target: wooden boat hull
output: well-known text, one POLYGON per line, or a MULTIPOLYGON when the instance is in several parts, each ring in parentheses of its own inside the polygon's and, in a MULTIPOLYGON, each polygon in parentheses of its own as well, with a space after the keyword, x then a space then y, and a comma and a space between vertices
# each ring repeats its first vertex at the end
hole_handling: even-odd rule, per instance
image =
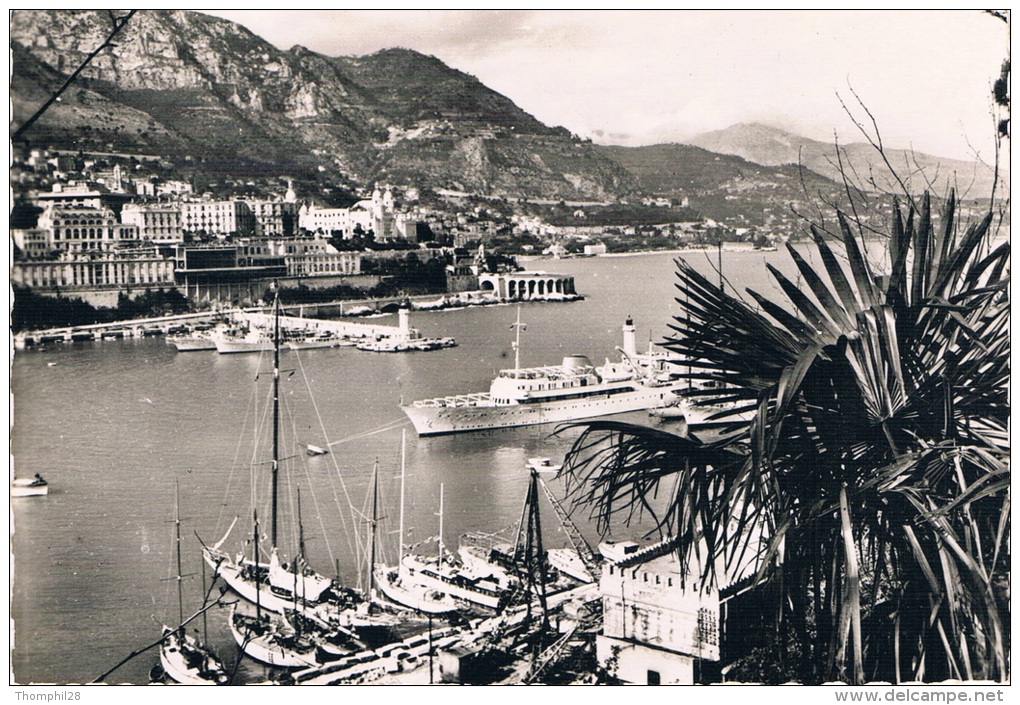
POLYGON ((278 633, 273 625, 269 625, 266 631, 260 634, 253 628, 248 628, 254 624, 255 618, 239 614, 234 608, 231 612, 229 623, 232 635, 245 654, 257 661, 272 666, 282 668, 309 668, 321 665, 316 653, 315 644, 308 642, 293 647, 285 642, 288 638, 278 633))
POLYGON ((160 647, 160 663, 166 675, 178 684, 201 685, 226 684, 230 679, 222 664, 201 647, 192 637, 186 636, 183 649, 178 633, 164 625, 165 639, 160 647), (204 663, 195 661, 195 657, 205 659, 204 663))

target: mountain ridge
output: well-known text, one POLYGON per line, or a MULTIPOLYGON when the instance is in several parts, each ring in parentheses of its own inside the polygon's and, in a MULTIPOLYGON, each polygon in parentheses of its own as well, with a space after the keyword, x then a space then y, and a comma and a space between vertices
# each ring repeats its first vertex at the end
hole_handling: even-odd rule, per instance
MULTIPOLYGON (((742 123, 679 143, 633 147, 602 146, 579 138, 562 127, 548 127, 504 96, 435 57, 402 47, 386 48, 365 56, 329 57, 297 44, 283 51, 238 24, 216 16, 183 10, 144 10, 136 13, 117 37, 116 46, 99 54, 27 134, 28 141, 67 148, 152 153, 199 173, 241 175, 304 175, 306 183, 327 180, 355 190, 376 182, 454 190, 488 197, 615 201, 649 192, 683 197, 715 188, 717 201, 753 191, 798 197, 792 182, 805 179, 826 192, 841 181, 832 146, 758 123, 742 123), (680 144, 708 151, 703 154, 670 146, 680 144)), ((19 10, 11 12, 12 126, 19 125, 106 36, 111 26, 105 12, 82 10, 19 10)), ((985 196, 990 190, 990 174, 971 164, 890 149, 890 159, 914 177, 912 185, 943 191, 952 176, 962 192, 985 196), (915 174, 918 165, 939 176, 930 185, 915 174)), ((841 145, 842 156, 879 190, 897 190, 897 185, 868 144, 841 145)))
MULTIPOLYGON (((993 168, 975 161, 966 161, 935 156, 914 150, 885 148, 885 154, 897 175, 892 173, 875 148, 868 143, 854 142, 840 144, 838 156, 835 145, 797 135, 786 130, 761 123, 736 123, 724 129, 704 132, 684 142, 716 153, 736 156, 764 166, 800 165, 835 181, 842 181, 840 161, 852 182, 864 189, 897 192, 901 189, 899 179, 914 193, 927 189, 945 194, 952 185, 961 193, 976 197, 987 197, 991 192, 994 175, 993 168)), ((1008 181, 1008 173, 1001 176, 1008 181)))
MULTIPOLYGON (((386 49, 364 57, 328 57, 299 46, 281 51, 238 24, 208 15, 181 10, 139 11, 118 35, 115 48, 97 55, 62 99, 33 126, 27 138, 62 141, 64 146, 114 145, 124 149, 155 146, 154 133, 167 138, 159 147, 175 158, 191 158, 208 166, 241 172, 258 168, 345 173, 358 182, 429 179, 434 187, 454 188, 499 197, 538 196, 613 199, 637 187, 629 173, 563 128, 548 127, 475 78, 443 64, 440 60, 406 49, 386 49), (144 126, 107 124, 101 117, 104 111, 112 115, 144 117, 144 126), (103 111, 90 113, 87 107, 103 102, 103 111)), ((110 24, 99 11, 22 10, 11 13, 11 31, 15 126, 27 117, 30 104, 23 94, 43 92, 41 65, 54 75, 66 75, 103 41, 110 24)))

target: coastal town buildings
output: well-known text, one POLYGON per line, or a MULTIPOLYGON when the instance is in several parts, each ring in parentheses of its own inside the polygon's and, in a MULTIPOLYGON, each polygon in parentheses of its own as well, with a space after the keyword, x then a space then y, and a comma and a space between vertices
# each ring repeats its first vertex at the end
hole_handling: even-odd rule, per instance
POLYGON ((108 291, 129 288, 161 288, 174 286, 174 262, 159 255, 154 248, 118 254, 104 253, 97 257, 83 258, 65 257, 55 261, 24 261, 16 263, 11 272, 11 283, 15 286, 43 290, 74 291, 84 289, 108 291))
POLYGON ((103 207, 97 207, 75 204, 63 204, 49 203, 39 216, 37 229, 42 231, 46 240, 47 249, 69 252, 79 252, 93 250, 111 250, 123 247, 136 247, 139 242, 139 229, 135 224, 119 222, 113 210, 103 207))
POLYGON ((225 237, 232 236, 250 236, 255 234, 256 217, 249 204, 239 199, 218 201, 188 201, 180 203, 182 226, 185 233, 194 237, 209 236, 225 237))
POLYGON ((133 224, 138 230, 139 239, 162 245, 173 245, 184 241, 184 230, 182 224, 181 209, 174 204, 158 203, 133 203, 125 206, 121 215, 122 222, 126 224, 133 224))
POLYGON ((302 206, 298 215, 298 224, 303 231, 348 239, 371 233, 376 242, 390 242, 397 239, 411 240, 407 233, 414 228, 415 222, 396 212, 393 191, 389 187, 384 191, 379 188, 375 188, 370 199, 362 199, 345 208, 322 208, 311 205, 302 206))

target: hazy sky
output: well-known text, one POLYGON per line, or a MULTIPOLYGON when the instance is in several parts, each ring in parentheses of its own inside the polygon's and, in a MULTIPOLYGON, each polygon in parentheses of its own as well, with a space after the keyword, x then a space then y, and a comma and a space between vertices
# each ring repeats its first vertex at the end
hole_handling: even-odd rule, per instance
POLYGON ((397 45, 436 56, 449 65, 474 76, 545 123, 560 126, 600 143, 636 145, 675 141, 740 122, 763 121, 821 140, 858 141, 862 138, 840 105, 840 96, 862 121, 869 120, 852 95, 851 87, 872 112, 887 144, 953 158, 993 158, 991 87, 1009 47, 1006 24, 981 11, 592 11, 318 10, 284 11, 235 10, 209 12, 238 22, 282 49, 298 44, 327 55, 361 55, 397 45))

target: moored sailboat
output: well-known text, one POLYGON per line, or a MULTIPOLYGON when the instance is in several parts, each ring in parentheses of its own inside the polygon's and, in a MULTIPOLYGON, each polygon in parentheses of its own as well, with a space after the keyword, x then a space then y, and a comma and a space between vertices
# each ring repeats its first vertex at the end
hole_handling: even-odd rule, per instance
POLYGON ((187 634, 184 623, 183 602, 182 570, 179 499, 179 491, 175 482, 175 538, 177 569, 176 577, 178 597, 178 625, 176 629, 163 625, 163 640, 160 645, 160 663, 164 672, 174 681, 181 684, 228 684, 229 677, 222 663, 214 654, 194 637, 187 634))
MULTIPOLYGON (((353 593, 342 588, 333 580, 316 572, 305 559, 303 537, 299 542, 299 550, 289 563, 282 562, 280 556, 278 524, 278 501, 281 464, 280 433, 280 305, 278 295, 274 303, 274 322, 271 334, 273 345, 271 496, 272 504, 269 550, 262 551, 259 544, 262 538, 256 531, 250 542, 256 554, 269 557, 250 559, 242 552, 231 554, 223 548, 236 522, 236 518, 222 538, 213 546, 203 546, 203 556, 207 563, 214 567, 229 587, 248 602, 257 605, 259 610, 283 615, 289 610, 304 615, 323 627, 391 624, 391 620, 357 609, 358 601, 353 593)), ((244 625, 257 631, 264 630, 261 622, 244 625)))
MULTIPOLYGON (((229 621, 230 631, 239 647, 248 657, 267 665, 283 668, 305 668, 321 665, 324 661, 318 645, 308 632, 300 628, 306 625, 301 621, 293 622, 281 615, 264 610, 261 603, 262 590, 254 590, 254 614, 244 610, 239 610, 237 603, 231 606, 229 621)), ((258 543, 259 525, 257 511, 253 514, 255 533, 253 566, 259 566, 259 552, 258 543)), ((292 595, 297 595, 296 587, 292 595)))
POLYGON ((272 666, 283 668, 305 668, 321 665, 315 642, 303 635, 288 627, 284 621, 265 612, 253 615, 238 610, 237 605, 232 605, 230 613, 229 625, 232 635, 245 654, 257 661, 272 666))
MULTIPOLYGON (((397 566, 391 567, 375 562, 373 547, 372 570, 374 584, 387 599, 393 602, 427 614, 445 614, 455 611, 458 606, 457 602, 447 594, 414 580, 403 563, 404 551, 404 513, 406 456, 404 447, 405 435, 402 430, 401 447, 401 471, 400 516, 397 566)), ((373 487, 378 489, 377 467, 373 487)))
POLYGON ((410 554, 403 556, 400 565, 411 582, 441 593, 474 607, 482 607, 493 610, 500 610, 506 603, 509 593, 490 577, 478 578, 473 577, 463 570, 454 557, 448 554, 444 556, 443 531, 443 485, 440 484, 440 522, 437 557, 426 557, 410 554))

